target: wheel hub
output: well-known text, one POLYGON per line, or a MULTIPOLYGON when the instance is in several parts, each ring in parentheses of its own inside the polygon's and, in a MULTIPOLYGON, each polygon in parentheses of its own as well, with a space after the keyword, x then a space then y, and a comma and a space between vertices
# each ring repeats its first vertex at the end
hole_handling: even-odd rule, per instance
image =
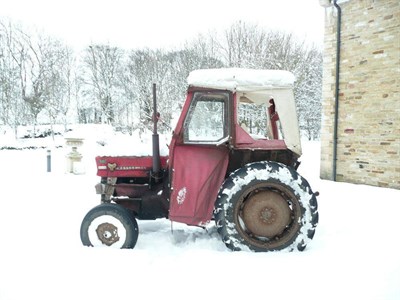
POLYGON ((275 221, 276 215, 276 213, 274 209, 267 207, 265 209, 260 212, 260 217, 261 221, 267 224, 271 224, 275 221))
POLYGON ((268 238, 272 238, 282 233, 286 227, 290 224, 291 218, 291 210, 289 207, 288 203, 282 196, 282 195, 272 191, 260 191, 253 195, 246 201, 242 212, 243 220, 248 231, 257 236, 260 236, 268 238))
POLYGON ((102 243, 108 246, 110 246, 115 243, 119 241, 118 230, 118 229, 115 225, 108 223, 102 223, 97 227, 96 232, 99 239, 102 243))

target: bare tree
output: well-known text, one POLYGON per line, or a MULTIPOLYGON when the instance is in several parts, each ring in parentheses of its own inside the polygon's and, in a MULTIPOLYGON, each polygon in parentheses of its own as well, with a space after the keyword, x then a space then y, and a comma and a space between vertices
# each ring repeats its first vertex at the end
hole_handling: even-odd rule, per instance
POLYGON ((41 39, 35 40, 29 35, 18 28, 9 31, 8 46, 8 50, 11 56, 18 67, 21 96, 28 108, 29 114, 34 125, 37 125, 37 117, 46 105, 45 100, 46 95, 49 91, 52 77, 46 62, 46 45, 41 39))
POLYGON ((293 34, 275 31, 268 31, 261 29, 256 25, 250 25, 240 21, 235 23, 223 33, 222 38, 215 35, 210 35, 209 40, 215 40, 219 48, 220 56, 227 66, 232 67, 240 67, 262 69, 274 69, 287 70, 293 72, 296 77, 295 88, 296 103, 302 132, 309 138, 314 138, 318 137, 321 112, 322 58, 321 51, 315 47, 306 44, 305 41, 300 41, 295 38, 293 34))
POLYGON ((60 111, 62 118, 64 126, 64 131, 67 131, 67 126, 68 120, 67 116, 69 111, 71 107, 72 100, 77 98, 80 88, 77 71, 76 58, 71 48, 64 46, 63 57, 64 58, 63 63, 61 67, 63 82, 64 90, 65 92, 61 99, 63 100, 60 106, 60 111))
POLYGON ((248 24, 241 21, 239 21, 231 25, 231 27, 225 30, 220 38, 211 35, 211 39, 219 41, 219 51, 224 61, 228 67, 241 67, 262 68, 262 62, 266 59, 265 55, 268 51, 267 50, 271 33, 259 28, 257 25, 248 24))
POLYGON ((136 105, 137 121, 134 126, 139 128, 142 132, 151 125, 153 112, 152 103, 152 83, 156 83, 158 87, 157 88, 158 108, 163 114, 165 119, 169 119, 169 112, 164 109, 165 103, 165 95, 164 91, 165 79, 168 75, 168 67, 165 63, 165 54, 159 50, 155 50, 143 49, 145 50, 131 51, 128 57, 127 65, 125 74, 127 81, 131 83, 131 86, 128 90, 136 105))
POLYGON ((148 49, 131 51, 128 57, 123 78, 120 82, 123 82, 126 97, 130 99, 129 105, 124 106, 134 108, 135 114, 131 116, 136 118, 138 122, 134 122, 136 127, 142 131, 151 126, 152 122, 152 83, 157 83, 158 110, 161 114, 161 119, 160 130, 170 130, 171 120, 174 119, 174 114, 182 108, 185 92, 187 88, 187 84, 186 79, 190 71, 200 68, 221 67, 223 63, 209 54, 212 50, 206 40, 200 38, 197 40, 186 44, 185 48, 181 50, 168 52, 159 50, 152 50, 148 49))
POLYGON ((302 62, 302 66, 298 68, 302 71, 299 72, 301 77, 296 84, 295 93, 299 115, 299 123, 302 133, 310 140, 317 140, 320 136, 321 123, 322 95, 322 55, 321 51, 314 47, 311 47, 307 52, 302 62))
POLYGON ((13 128, 15 137, 17 137, 18 126, 26 122, 25 117, 24 103, 22 101, 20 83, 22 62, 25 58, 25 52, 18 38, 19 29, 18 29, 9 21, 0 21, 0 99, 1 107, 0 116, 3 124, 6 124, 13 128), (20 50, 19 56, 16 52, 16 49, 20 50))
POLYGON ((164 122, 169 124, 174 115, 181 109, 187 85, 186 79, 191 70, 202 68, 237 67, 261 69, 282 69, 291 71, 296 75, 295 89, 300 125, 303 132, 308 138, 317 138, 319 130, 322 66, 321 51, 297 39, 291 34, 267 30, 256 25, 238 21, 220 33, 211 31, 208 35, 200 35, 187 42, 181 50, 169 51, 144 49, 131 51, 127 54, 119 48, 106 45, 93 45, 86 48, 81 62, 76 64, 72 51, 58 41, 49 37, 29 35, 19 28, 10 24, 0 23, 0 99, 1 103, 0 120, 17 125, 20 119, 11 117, 27 113, 22 119, 27 122, 37 123, 39 114, 45 111, 52 124, 59 122, 66 124, 68 112, 74 98, 79 122, 100 122, 139 128, 144 131, 151 124, 152 112, 152 82, 157 83, 159 109, 164 122))
POLYGON ((99 110, 95 111, 95 114, 100 114, 95 118, 100 122, 113 124, 115 119, 114 106, 114 97, 118 88, 117 75, 121 67, 120 63, 123 53, 121 49, 116 47, 112 47, 107 45, 92 45, 87 48, 84 56, 85 72, 85 84, 89 87, 86 91, 86 95, 97 100, 99 105, 99 110))
POLYGON ((35 134, 35 126, 38 122, 38 117, 42 112, 46 112, 51 124, 55 124, 60 117, 64 119, 69 108, 70 97, 69 90, 69 85, 73 56, 71 50, 56 39, 45 35, 30 35, 20 28, 10 23, 7 24, 3 22, 0 26, 1 57, 0 58, 2 71, 1 76, 2 105, 5 108, 7 103, 7 113, 1 114, 10 122, 15 115, 14 127, 21 122, 30 123, 34 125, 34 136, 35 134), (11 108, 14 108, 11 113, 11 108))
POLYGON ((45 45, 41 42, 35 43, 29 35, 21 31, 19 33, 19 44, 20 46, 17 50, 17 56, 14 58, 20 63, 20 75, 22 98, 28 106, 34 125, 36 125, 38 116, 45 106, 45 98, 49 88, 51 75, 47 67, 44 53, 45 49, 45 45))
POLYGON ((74 59, 72 50, 59 42, 59 41, 50 39, 47 43, 47 47, 43 52, 44 59, 49 73, 51 76, 48 83, 48 89, 44 97, 45 103, 45 109, 50 119, 52 125, 61 120, 64 125, 64 129, 66 130, 67 122, 67 115, 70 105, 72 96, 74 79, 73 77, 74 59))

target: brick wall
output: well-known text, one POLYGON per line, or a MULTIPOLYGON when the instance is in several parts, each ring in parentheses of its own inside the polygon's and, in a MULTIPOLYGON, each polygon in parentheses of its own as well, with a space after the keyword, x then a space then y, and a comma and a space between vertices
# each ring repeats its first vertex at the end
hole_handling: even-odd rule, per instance
MULTIPOLYGON (((342 9, 342 33, 340 75, 338 137, 337 158, 337 180, 340 181, 400 189, 400 0, 350 0, 339 4, 342 9)), ((321 139, 321 165, 320 174, 322 179, 332 179, 333 159, 333 149, 336 43, 336 32, 337 12, 334 6, 326 9, 325 25, 322 126, 321 139)))

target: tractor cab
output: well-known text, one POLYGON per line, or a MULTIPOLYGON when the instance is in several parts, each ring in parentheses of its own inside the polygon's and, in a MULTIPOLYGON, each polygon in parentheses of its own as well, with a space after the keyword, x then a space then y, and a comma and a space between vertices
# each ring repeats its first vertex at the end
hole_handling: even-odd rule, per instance
POLYGON ((189 87, 185 104, 173 135, 170 150, 171 197, 169 219, 194 225, 207 223, 211 219, 214 202, 221 184, 230 173, 253 161, 274 160, 293 167, 297 167, 297 159, 301 154, 301 149, 294 98, 292 89, 294 77, 290 72, 273 70, 223 69, 208 69, 191 72, 188 78, 189 87))

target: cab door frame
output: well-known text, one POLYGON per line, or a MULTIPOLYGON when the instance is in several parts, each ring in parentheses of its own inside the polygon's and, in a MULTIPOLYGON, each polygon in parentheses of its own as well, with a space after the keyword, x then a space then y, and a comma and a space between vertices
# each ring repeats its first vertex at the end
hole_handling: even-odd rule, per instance
POLYGON ((191 225, 203 225, 211 221, 215 201, 220 187, 225 179, 229 156, 229 143, 231 139, 231 125, 232 115, 231 111, 233 98, 233 94, 229 91, 202 89, 189 89, 188 95, 170 145, 170 160, 169 164, 170 178, 170 202, 169 219, 191 225), (202 107, 210 114, 203 120, 196 120, 196 108, 202 107), (218 108, 219 102, 222 106, 222 111, 207 110, 207 106, 214 109, 218 108), (200 128, 192 127, 194 121, 199 122, 200 128), (216 133, 204 134, 206 130, 213 131, 214 128, 216 133), (221 118, 222 127, 218 127, 218 123, 221 118), (204 120, 206 124, 200 124, 204 120), (198 129, 197 133, 193 132, 198 129))

